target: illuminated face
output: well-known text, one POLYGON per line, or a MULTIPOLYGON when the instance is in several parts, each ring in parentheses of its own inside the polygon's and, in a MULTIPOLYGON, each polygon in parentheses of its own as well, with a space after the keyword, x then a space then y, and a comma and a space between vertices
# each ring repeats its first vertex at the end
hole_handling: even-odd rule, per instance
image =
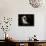
POLYGON ((32 7, 37 8, 41 5, 41 0, 29 0, 29 1, 32 6, 32 7))
POLYGON ((28 17, 24 16, 23 15, 22 20, 24 24, 28 24, 27 19, 27 18, 28 17))

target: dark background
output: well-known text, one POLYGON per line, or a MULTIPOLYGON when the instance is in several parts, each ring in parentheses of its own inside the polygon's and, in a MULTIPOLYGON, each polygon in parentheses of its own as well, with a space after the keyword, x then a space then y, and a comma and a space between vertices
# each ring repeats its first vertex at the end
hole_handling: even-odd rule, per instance
POLYGON ((18 14, 18 25, 21 26, 34 26, 34 14, 18 14), (24 24, 22 21, 21 17, 22 17, 25 16, 27 17, 27 22, 30 24, 24 24))

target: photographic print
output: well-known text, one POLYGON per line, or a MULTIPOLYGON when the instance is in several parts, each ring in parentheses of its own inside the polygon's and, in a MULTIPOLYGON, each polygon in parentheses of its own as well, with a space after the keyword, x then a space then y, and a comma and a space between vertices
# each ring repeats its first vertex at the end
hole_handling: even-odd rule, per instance
POLYGON ((21 26, 34 26, 34 14, 18 14, 18 25, 21 26))

